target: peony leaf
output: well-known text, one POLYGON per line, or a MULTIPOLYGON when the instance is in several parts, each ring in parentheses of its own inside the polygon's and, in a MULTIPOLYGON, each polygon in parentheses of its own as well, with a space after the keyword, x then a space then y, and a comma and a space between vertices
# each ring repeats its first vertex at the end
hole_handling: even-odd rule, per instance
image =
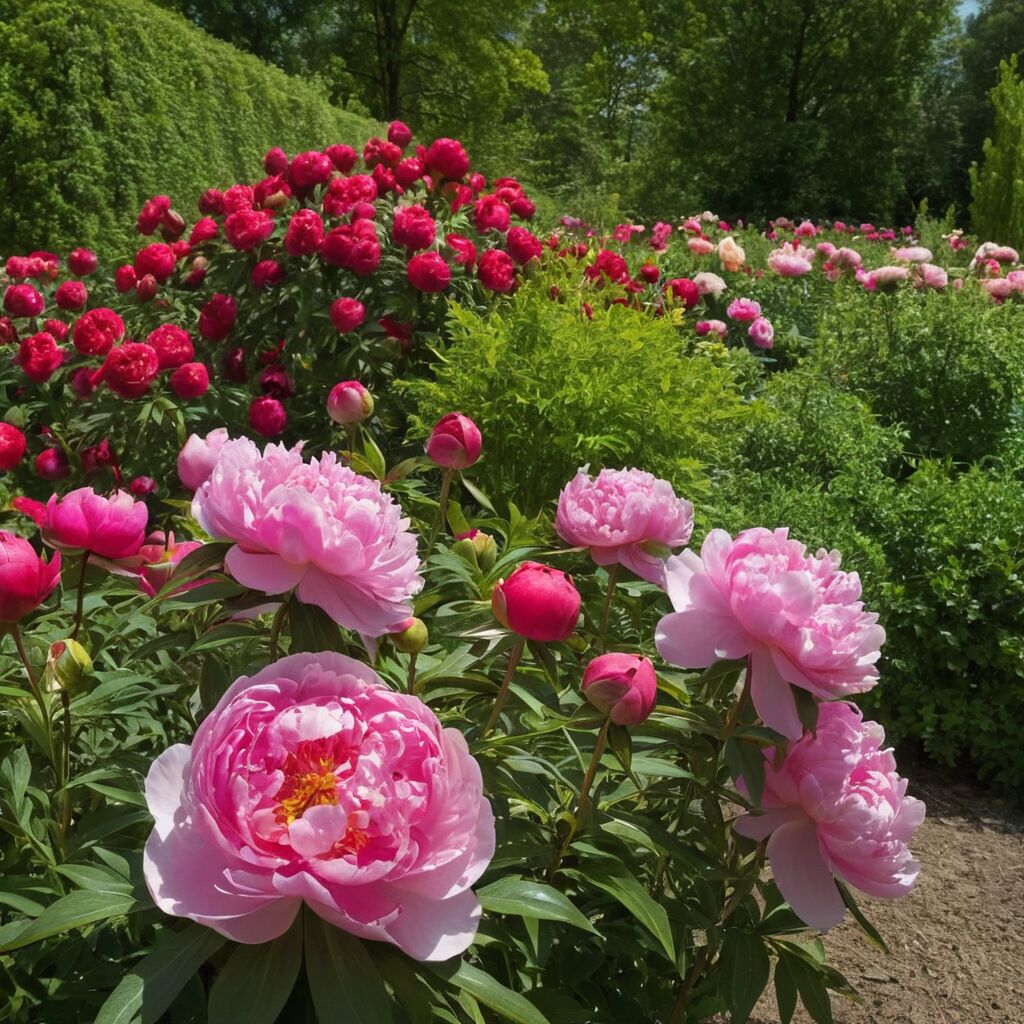
POLYGON ((515 1024, 550 1024, 547 1018, 523 996, 507 988, 486 973, 462 961, 458 961, 453 965, 449 963, 436 965, 430 964, 426 965, 450 984, 469 993, 479 1001, 515 1024))
POLYGON ((147 904, 139 902, 129 893, 117 892, 98 892, 79 890, 62 897, 46 908, 39 916, 1 946, 0 952, 7 952, 73 929, 147 908, 147 904))
POLYGON ((512 914, 524 917, 561 922, 597 934, 596 930, 591 923, 566 896, 551 886, 522 878, 516 875, 508 875, 477 892, 481 904, 486 911, 502 914, 512 914))

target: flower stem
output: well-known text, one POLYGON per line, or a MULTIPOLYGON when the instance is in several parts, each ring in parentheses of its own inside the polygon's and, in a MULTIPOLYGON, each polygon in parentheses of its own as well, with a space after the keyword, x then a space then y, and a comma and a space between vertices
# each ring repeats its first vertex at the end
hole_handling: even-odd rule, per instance
POLYGON ((81 562, 77 590, 76 608, 74 628, 70 639, 77 640, 82 623, 86 573, 89 554, 89 550, 83 551, 81 562))
POLYGON ((746 668, 743 687, 740 695, 727 717, 724 730, 724 738, 728 739, 734 731, 739 721, 740 716, 750 694, 752 669, 752 657, 749 657, 746 668))
POLYGON ((481 738, 486 737, 493 728, 497 721, 503 706, 506 700, 512 676, 524 650, 526 639, 520 635, 510 653, 507 668, 490 716, 481 734, 481 738))
POLYGON ((286 596, 282 601, 278 609, 275 613, 272 623, 269 643, 271 660, 276 661, 278 657, 278 642, 284 619, 287 613, 290 599, 290 596, 286 596))
POLYGON ((407 691, 410 695, 415 693, 416 685, 416 669, 417 653, 415 652, 410 654, 409 663, 407 673, 407 691))
POLYGON ((447 468, 444 473, 439 500, 438 516, 430 535, 425 554, 429 558, 446 518, 449 495, 454 471, 447 468))
POLYGON ((72 743, 72 734, 70 700, 70 694, 65 687, 61 685, 60 694, 62 706, 62 728, 63 738, 60 777, 57 781, 62 792, 60 815, 60 833, 62 844, 70 827, 71 817, 71 796, 69 787, 70 777, 70 751, 72 743))
POLYGON ((616 561, 608 571, 608 588, 602 612, 598 642, 598 650, 603 653, 605 645, 605 640, 610 611, 614 596, 619 566, 616 561))
POLYGON ((20 631, 17 623, 11 623, 6 626, 13 638, 16 649, 25 668, 33 694, 43 714, 44 721, 48 719, 48 707, 39 686, 39 682, 32 667, 25 649, 20 631))

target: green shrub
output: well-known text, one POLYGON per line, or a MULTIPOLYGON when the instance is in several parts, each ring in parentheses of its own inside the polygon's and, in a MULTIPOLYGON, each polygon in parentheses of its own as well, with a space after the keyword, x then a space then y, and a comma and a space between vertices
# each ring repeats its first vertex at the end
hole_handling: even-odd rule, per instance
POLYGON ((905 289, 893 294, 847 293, 824 313, 819 328, 818 352, 824 372, 834 382, 860 395, 885 424, 902 424, 907 431, 909 452, 970 463, 994 454, 1010 431, 1024 386, 1024 338, 1020 333, 1019 310, 1014 304, 996 305, 985 294, 970 294, 966 288, 963 293, 918 293, 905 289))
POLYGON ((876 704, 894 740, 919 739, 929 756, 946 765, 968 760, 983 778, 1003 788, 1019 790, 1024 783, 1024 743, 1019 709, 1024 705, 1024 516, 1024 482, 1004 473, 975 468, 957 477, 944 463, 925 461, 901 489, 890 533, 885 539, 892 574, 884 620, 888 633, 881 684, 865 703, 876 704))
POLYGON ((0 250, 20 251, 85 243, 103 246, 128 245, 135 213, 150 194, 167 193, 183 209, 190 209, 203 189, 244 180, 269 146, 280 145, 289 152, 364 139, 378 130, 375 124, 328 104, 312 85, 278 71, 191 26, 183 18, 141 0, 0 0, 0 142, 7 159, 0 181, 0 250))
POLYGON ((472 417, 483 431, 485 456, 473 471, 484 489, 500 500, 512 499, 532 511, 554 498, 579 466, 638 466, 673 482, 680 493, 696 499, 709 492, 709 467, 725 467, 734 462, 748 410, 738 392, 732 357, 722 348, 718 360, 705 353, 685 354, 680 334, 669 322, 620 306, 595 310, 590 321, 576 308, 551 302, 543 283, 523 290, 509 305, 482 318, 455 305, 449 323, 451 341, 436 369, 435 379, 398 382, 415 407, 414 430, 423 436, 442 414, 457 409, 472 417))

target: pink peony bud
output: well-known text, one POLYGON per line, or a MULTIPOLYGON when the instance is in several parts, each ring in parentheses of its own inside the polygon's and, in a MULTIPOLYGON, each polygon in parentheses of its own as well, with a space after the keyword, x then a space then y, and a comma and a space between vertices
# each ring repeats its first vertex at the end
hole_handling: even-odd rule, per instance
POLYGON ((178 455, 177 470, 179 478, 184 486, 192 491, 197 490, 211 474, 216 463, 222 446, 230 439, 226 428, 218 428, 208 433, 204 438, 196 434, 190 436, 178 455))
POLYGON ((353 331, 362 324, 365 318, 365 307, 361 302, 353 298, 342 297, 335 300, 331 305, 329 314, 332 324, 339 333, 347 333, 353 331))
POLYGON ((327 400, 327 410, 331 419, 340 424, 353 424, 362 422, 372 414, 374 407, 373 397, 360 382, 353 380, 337 383, 332 389, 327 400))
POLYGON ((528 639, 540 642, 557 642, 566 640, 575 629, 580 609, 580 596, 571 578, 564 572, 536 562, 526 562, 519 566, 507 579, 500 582, 492 591, 492 612, 502 625, 528 639))
POLYGON ((641 656, 623 653, 607 653, 592 660, 586 668, 581 685, 583 694, 591 704, 618 725, 635 726, 646 720, 655 706, 657 686, 654 668, 650 660, 641 656))
POLYGON ((468 417, 457 411, 443 416, 434 427, 425 447, 426 454, 436 465, 449 469, 465 469, 474 464, 480 457, 482 442, 481 434, 475 423, 468 417))
POLYGON ((86 248, 77 248, 68 255, 68 266, 72 273, 80 277, 91 275, 97 268, 97 258, 94 252, 86 248))
POLYGON ((264 437, 273 437, 282 433, 287 424, 287 413, 282 403, 278 399, 269 397, 261 397, 253 400, 249 407, 248 418, 250 426, 256 433, 264 437))
POLYGON ((50 594, 56 586, 60 576, 61 556, 57 551, 48 564, 40 558, 27 540, 6 531, 0 531, 0 622, 7 623, 16 622, 37 608, 50 594))
POLYGON ((50 447, 41 452, 35 459, 35 468, 38 475, 42 478, 50 481, 54 481, 66 478, 70 473, 70 467, 65 453, 60 448, 50 447))

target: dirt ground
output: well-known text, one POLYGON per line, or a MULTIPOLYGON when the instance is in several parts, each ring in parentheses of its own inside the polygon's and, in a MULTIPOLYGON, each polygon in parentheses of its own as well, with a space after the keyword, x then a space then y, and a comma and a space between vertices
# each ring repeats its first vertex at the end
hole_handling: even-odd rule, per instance
MULTIPOLYGON (((892 955, 887 957, 866 941, 849 919, 825 938, 829 962, 844 974, 861 993, 860 1003, 834 995, 833 1006, 836 1024, 1024 1024, 1024 813, 930 769, 905 767, 913 794, 927 802, 927 816, 912 847, 923 866, 918 886, 907 898, 891 903, 860 896, 858 902, 886 940, 892 955)), ((778 1024, 772 986, 749 1024, 778 1024)), ((800 1008, 793 1022, 808 1024, 811 1019, 800 1008)))

